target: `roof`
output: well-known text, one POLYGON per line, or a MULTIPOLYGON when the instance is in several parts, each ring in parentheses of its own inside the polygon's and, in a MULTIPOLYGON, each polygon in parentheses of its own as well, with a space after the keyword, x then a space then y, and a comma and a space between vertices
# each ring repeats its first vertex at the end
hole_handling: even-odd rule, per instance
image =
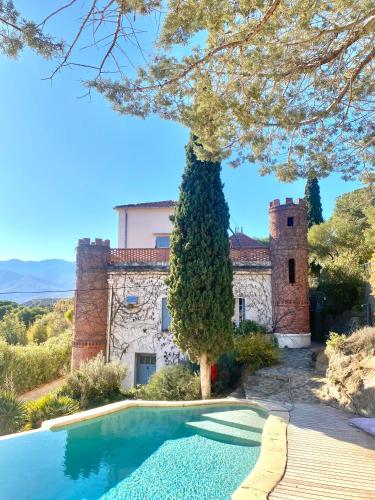
POLYGON ((134 204, 128 204, 115 206, 114 209, 127 208, 171 208, 175 206, 176 202, 172 200, 164 200, 166 201, 146 202, 134 204))
POLYGON ((230 240, 231 248, 234 249, 259 248, 268 248, 263 243, 250 237, 245 234, 241 232, 236 232, 229 238, 230 240))

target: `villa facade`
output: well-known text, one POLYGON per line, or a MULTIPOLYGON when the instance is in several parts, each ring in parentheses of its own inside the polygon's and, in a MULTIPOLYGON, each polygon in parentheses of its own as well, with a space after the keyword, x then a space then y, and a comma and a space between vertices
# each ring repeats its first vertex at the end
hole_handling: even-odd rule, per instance
MULTIPOLYGON (((87 238, 79 240, 77 251, 77 283, 75 297, 75 307, 73 353, 73 366, 78 366, 81 361, 103 352, 108 360, 119 359, 129 369, 123 385, 128 388, 138 383, 145 383, 153 372, 163 366, 177 362, 184 356, 175 345, 169 329, 170 318, 167 307, 168 288, 164 282, 169 270, 169 243, 172 227, 170 216, 174 214, 175 201, 165 201, 114 207, 119 216, 118 248, 111 248, 108 240, 97 239, 93 241, 87 238)), ((284 204, 277 200, 272 201, 269 208, 270 226, 270 242, 269 247, 239 231, 230 236, 232 262, 234 271, 233 290, 235 301, 233 321, 237 324, 246 319, 254 320, 274 333, 281 346, 302 347, 309 345, 310 339, 308 291, 308 263, 306 209, 304 200, 287 198, 284 204)))

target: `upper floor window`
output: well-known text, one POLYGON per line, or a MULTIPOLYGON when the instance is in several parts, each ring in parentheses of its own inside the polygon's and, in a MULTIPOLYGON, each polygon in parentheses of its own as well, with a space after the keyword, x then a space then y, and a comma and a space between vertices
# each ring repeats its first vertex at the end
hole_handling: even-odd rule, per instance
POLYGON ((169 331, 169 327, 171 320, 167 305, 167 298, 165 297, 163 298, 162 299, 162 331, 169 331))
POLYGON ((294 226, 294 217, 288 217, 287 220, 287 226, 292 227, 294 226))
POLYGON ((295 259, 289 259, 288 263, 289 279, 289 283, 294 284, 296 281, 295 261, 295 259))
POLYGON ((156 236, 155 244, 155 248, 170 248, 170 236, 156 236))

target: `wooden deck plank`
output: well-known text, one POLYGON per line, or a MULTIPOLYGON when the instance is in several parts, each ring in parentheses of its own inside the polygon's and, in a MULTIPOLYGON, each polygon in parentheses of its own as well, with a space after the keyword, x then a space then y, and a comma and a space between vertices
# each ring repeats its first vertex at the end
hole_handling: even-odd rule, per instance
POLYGON ((296 405, 291 414, 291 419, 288 429, 288 460, 284 477, 269 496, 269 500, 375 500, 375 438, 351 426, 348 420, 353 416, 336 409, 323 405, 301 404, 296 405))

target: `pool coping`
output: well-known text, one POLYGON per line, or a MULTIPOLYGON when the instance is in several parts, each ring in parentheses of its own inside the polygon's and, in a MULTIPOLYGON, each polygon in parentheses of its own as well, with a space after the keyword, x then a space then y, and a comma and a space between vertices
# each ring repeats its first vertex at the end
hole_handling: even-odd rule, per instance
POLYGON ((182 407, 237 404, 245 406, 255 406, 268 411, 268 415, 263 428, 260 455, 253 469, 232 495, 232 500, 243 500, 247 499, 258 500, 266 500, 282 478, 285 471, 287 459, 287 428, 289 421, 289 412, 280 404, 263 400, 252 400, 229 397, 220 399, 185 401, 160 401, 126 400, 95 408, 55 419, 44 421, 40 429, 0 437, 0 440, 41 431, 56 429, 113 413, 129 408, 144 407, 182 407))

